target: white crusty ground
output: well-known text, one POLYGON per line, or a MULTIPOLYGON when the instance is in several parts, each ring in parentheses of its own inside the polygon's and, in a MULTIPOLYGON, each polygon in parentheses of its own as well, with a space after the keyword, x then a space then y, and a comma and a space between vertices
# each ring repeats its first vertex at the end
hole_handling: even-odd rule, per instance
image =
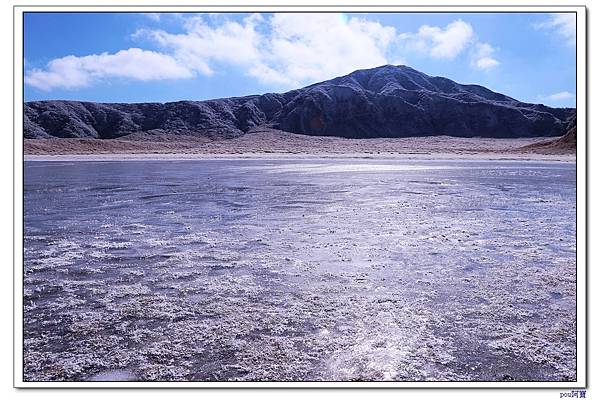
MULTIPOLYGON (((486 171, 504 179, 470 180, 434 169, 400 171, 367 162, 330 165, 327 160, 306 166, 254 164, 235 170, 235 182, 198 177, 196 190, 205 190, 209 203, 190 202, 190 185, 168 180, 165 192, 188 195, 149 196, 136 189, 124 196, 135 201, 111 207, 109 192, 127 183, 126 178, 111 189, 93 181, 85 190, 73 186, 56 193, 54 206, 74 210, 73 201, 84 196, 90 207, 83 214, 65 213, 53 233, 40 230, 25 224, 24 363, 26 380, 56 381, 71 380, 384 380, 423 381, 530 380, 555 381, 575 379, 575 217, 574 182, 566 184, 534 168, 522 171, 523 181, 511 168, 486 171), (92 230, 91 234, 78 233, 77 226, 92 230)), ((49 204, 35 213, 57 211, 49 204)))

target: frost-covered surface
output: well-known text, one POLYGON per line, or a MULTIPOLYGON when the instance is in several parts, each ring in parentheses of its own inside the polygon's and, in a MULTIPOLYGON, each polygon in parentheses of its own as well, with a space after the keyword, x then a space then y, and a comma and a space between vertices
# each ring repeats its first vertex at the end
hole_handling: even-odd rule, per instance
POLYGON ((25 162, 24 366, 26 380, 381 380, 554 381, 575 380, 575 163, 416 161, 328 160, 227 160, 96 162, 25 162))

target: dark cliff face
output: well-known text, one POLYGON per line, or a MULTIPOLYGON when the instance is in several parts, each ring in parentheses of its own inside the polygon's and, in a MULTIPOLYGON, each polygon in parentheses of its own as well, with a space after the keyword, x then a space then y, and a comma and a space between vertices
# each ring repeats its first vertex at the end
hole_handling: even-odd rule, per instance
POLYGON ((516 137, 557 136, 563 134, 575 113, 574 109, 549 107, 524 103, 477 85, 462 85, 445 78, 432 77, 405 66, 384 66, 372 69, 356 71, 348 75, 285 93, 201 101, 185 101, 170 103, 110 104, 70 101, 46 101, 26 103, 24 109, 24 130, 26 138, 68 137, 110 139, 138 132, 160 132, 207 137, 215 139, 237 137, 257 126, 269 126, 299 134, 356 138, 444 135, 467 137, 516 137))

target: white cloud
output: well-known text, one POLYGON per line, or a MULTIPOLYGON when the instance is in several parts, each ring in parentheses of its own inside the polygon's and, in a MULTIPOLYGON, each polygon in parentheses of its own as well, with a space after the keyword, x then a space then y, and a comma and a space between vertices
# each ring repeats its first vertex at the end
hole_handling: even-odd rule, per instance
POLYGON ((421 26, 416 33, 403 33, 398 36, 400 45, 407 49, 419 52, 436 59, 451 60, 455 59, 460 55, 466 52, 470 53, 471 63, 470 63, 473 68, 481 70, 489 70, 497 67, 500 63, 494 55, 496 50, 488 43, 479 42, 471 25, 459 19, 450 23, 444 28, 426 25, 421 26))
MULTIPOLYGON (((28 85, 44 90, 50 90, 57 87, 72 89, 88 86, 104 78, 117 77, 141 80, 190 78, 196 75, 209 76, 228 66, 236 67, 263 83, 278 89, 287 89, 349 73, 354 70, 401 62, 404 58, 401 50, 415 49, 437 59, 453 59, 468 49, 479 57, 471 63, 475 68, 488 69, 499 64, 493 56, 494 49, 488 43, 478 43, 471 25, 461 20, 456 20, 444 27, 423 25, 416 33, 398 33, 394 27, 368 20, 363 17, 329 13, 319 14, 274 13, 269 15, 253 14, 237 22, 221 14, 217 16, 201 14, 178 16, 184 32, 174 33, 161 29, 142 29, 133 34, 133 39, 143 39, 160 48, 160 52, 137 49, 124 50, 114 54, 91 55, 82 57, 69 56, 53 60, 45 68, 28 70, 25 81, 28 85)), ((146 14, 149 18, 160 19, 160 15, 146 14)))
POLYGON ((553 101, 558 101, 570 99, 574 98, 574 94, 570 92, 566 91, 562 91, 557 93, 556 93, 543 97, 543 99, 553 101))
POLYGON ((181 64, 203 75, 210 75, 214 72, 211 66, 213 61, 242 65, 258 62, 260 57, 259 48, 260 35, 255 28, 256 24, 262 20, 261 15, 255 14, 245 19, 240 23, 227 20, 222 24, 214 28, 205 23, 202 17, 192 17, 184 20, 185 33, 179 34, 173 34, 160 30, 139 30, 133 37, 146 37, 154 41, 168 52, 181 64))
POLYGON ((495 50, 490 44, 486 43, 477 43, 475 46, 471 63, 471 65, 478 69, 484 70, 488 70, 496 67, 499 65, 499 61, 493 57, 495 50))
POLYGON ((191 71, 177 62, 174 58, 168 55, 136 48, 132 48, 112 54, 105 53, 80 57, 68 56, 50 61, 44 69, 33 69, 26 72, 25 83, 33 87, 46 91, 56 88, 74 89, 89 86, 100 79, 112 77, 126 78, 144 81, 166 79, 189 78, 193 76, 191 71))
POLYGON ((398 37, 403 41, 407 47, 428 53, 431 57, 445 59, 454 59, 474 41, 475 37, 473 29, 471 25, 461 20, 456 20, 449 24, 444 28, 434 26, 424 25, 420 27, 417 33, 403 33, 398 37))
POLYGON ((387 63, 386 53, 396 34, 395 29, 355 17, 349 18, 339 14, 291 14, 279 13, 267 18, 257 14, 252 15, 239 22, 227 20, 216 26, 211 26, 201 17, 188 18, 185 23, 185 33, 173 34, 160 30, 145 30, 137 32, 135 36, 150 38, 169 52, 178 60, 201 74, 208 75, 214 72, 213 64, 221 62, 246 68, 249 74, 264 83, 290 87, 309 82, 326 79, 358 69, 378 66, 387 63))
POLYGON ((553 31, 562 37, 568 45, 574 46, 576 42, 576 13, 557 13, 555 14, 551 14, 547 20, 543 22, 534 25, 534 29, 539 29, 553 31))
POLYGON ((387 53, 390 44, 396 35, 395 28, 355 17, 347 18, 343 15, 335 14, 275 14, 271 20, 272 34, 265 41, 261 63, 272 75, 259 74, 260 69, 253 71, 257 77, 267 83, 271 79, 289 81, 290 85, 326 79, 351 72, 357 69, 379 66, 388 63, 387 53), (273 71, 277 71, 277 76, 273 76, 273 71))
POLYGON ((152 20, 152 21, 159 22, 161 18, 161 14, 159 13, 143 13, 144 16, 152 20))

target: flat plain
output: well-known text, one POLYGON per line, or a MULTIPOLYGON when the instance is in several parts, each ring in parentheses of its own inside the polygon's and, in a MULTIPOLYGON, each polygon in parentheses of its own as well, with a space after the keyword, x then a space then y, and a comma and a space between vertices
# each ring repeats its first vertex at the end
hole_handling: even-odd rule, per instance
POLYGON ((431 160, 388 158, 380 153, 378 158, 363 154, 358 157, 251 157, 186 160, 81 156, 49 157, 56 161, 25 161, 24 363, 26 381, 88 380, 201 381, 209 380, 330 381, 381 380, 424 381, 558 381, 575 379, 575 163, 571 161, 453 159, 431 160))

